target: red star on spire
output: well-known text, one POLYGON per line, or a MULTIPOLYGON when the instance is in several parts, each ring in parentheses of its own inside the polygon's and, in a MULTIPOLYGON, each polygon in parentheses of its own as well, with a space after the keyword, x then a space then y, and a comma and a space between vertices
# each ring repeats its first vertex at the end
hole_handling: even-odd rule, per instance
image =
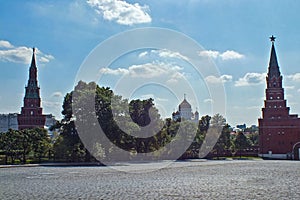
POLYGON ((273 34, 270 38, 269 36, 271 42, 274 42, 276 38, 275 36, 274 38, 273 34))

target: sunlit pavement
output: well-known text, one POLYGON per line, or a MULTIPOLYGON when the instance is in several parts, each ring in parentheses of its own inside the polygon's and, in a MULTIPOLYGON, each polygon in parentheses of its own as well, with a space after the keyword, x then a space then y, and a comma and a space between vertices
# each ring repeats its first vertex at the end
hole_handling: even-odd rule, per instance
POLYGON ((175 162, 165 161, 149 163, 117 163, 111 167, 96 167, 62 166, 58 167, 52 166, 43 167, 39 166, 31 167, 18 167, 4 168, 0 169, 0 199, 300 199, 300 162, 296 161, 268 161, 258 160, 236 161, 218 161, 192 160, 175 162))

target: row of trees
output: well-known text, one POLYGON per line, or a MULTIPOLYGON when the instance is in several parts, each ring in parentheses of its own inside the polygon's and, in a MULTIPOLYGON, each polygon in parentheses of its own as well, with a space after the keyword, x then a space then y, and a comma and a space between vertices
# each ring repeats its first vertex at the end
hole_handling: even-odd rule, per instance
POLYGON ((214 152, 218 155, 225 151, 231 150, 232 152, 252 146, 251 141, 242 133, 235 135, 231 135, 230 127, 222 115, 217 114, 213 116, 204 116, 200 119, 198 124, 190 121, 174 121, 170 118, 162 120, 154 104, 153 99, 141 100, 134 100, 130 101, 114 94, 109 88, 100 87, 93 82, 87 83, 80 81, 73 91, 67 94, 64 99, 63 106, 63 119, 50 129, 56 130, 59 134, 50 141, 46 131, 42 129, 37 129, 18 131, 11 130, 0 135, 0 153, 4 154, 6 158, 10 157, 12 162, 16 159, 20 159, 22 163, 26 163, 26 158, 30 156, 38 160, 46 156, 50 157, 56 161, 81 162, 87 162, 99 160, 113 161, 113 159, 134 160, 139 154, 144 156, 142 159, 149 160, 157 159, 192 158, 203 157, 210 153, 214 152))
POLYGON ((33 160, 37 162, 41 162, 41 159, 47 155, 50 156, 50 151, 52 147, 51 141, 45 129, 36 128, 36 129, 15 130, 11 130, 11 129, 7 132, 0 134, 0 152, 4 157, 4 163, 7 164, 9 160, 13 165, 17 159, 22 163, 26 163, 27 159, 33 160))
MULTIPOLYGON (((180 145, 185 141, 189 144, 182 152, 181 158, 196 158, 212 152, 216 155, 220 155, 225 151, 229 151, 235 153, 240 150, 249 148, 257 143, 254 137, 248 138, 241 132, 235 134, 231 134, 231 129, 224 117, 218 114, 211 117, 207 115, 202 117, 197 124, 190 121, 174 121, 169 118, 163 121, 153 103, 153 99, 128 101, 120 96, 115 94, 108 88, 100 87, 93 82, 88 84, 80 81, 73 92, 67 94, 64 100, 63 107, 63 119, 56 128, 59 128, 61 133, 58 140, 54 145, 54 151, 60 154, 56 154, 57 158, 66 159, 72 161, 87 161, 94 160, 90 153, 100 160, 109 158, 112 152, 119 148, 127 152, 131 152, 133 156, 137 154, 143 154, 145 159, 155 159, 158 157, 167 158, 172 157, 177 147, 173 147, 166 152, 162 151, 164 147, 172 143, 180 145), (102 131, 111 144, 107 147, 100 142, 106 140, 99 134, 98 124, 101 127, 102 131), (80 131, 80 136, 89 140, 83 144, 78 135, 78 131, 80 131), (83 146, 95 147, 88 150, 83 146), (157 157, 153 157, 153 152, 157 152, 157 157)), ((123 159, 132 159, 126 157, 123 159)))

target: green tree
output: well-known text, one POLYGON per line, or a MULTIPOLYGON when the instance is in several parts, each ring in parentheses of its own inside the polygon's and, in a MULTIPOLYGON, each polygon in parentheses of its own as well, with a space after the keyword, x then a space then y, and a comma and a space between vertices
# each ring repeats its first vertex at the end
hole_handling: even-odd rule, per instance
POLYGON ((199 158, 199 152, 206 135, 207 131, 209 127, 211 118, 210 116, 206 115, 207 116, 202 116, 198 123, 197 125, 196 123, 197 129, 196 134, 191 144, 185 153, 182 157, 185 158, 199 158))
MULTIPOLYGON (((215 147, 219 139, 222 134, 222 131, 225 125, 226 121, 226 120, 223 116, 219 114, 215 114, 210 120, 209 123, 209 127, 206 126, 207 130, 205 134, 205 139, 201 147, 200 157, 204 157, 217 151, 216 150, 215 147)), ((218 148, 221 148, 221 145, 219 145, 218 148)))
POLYGON ((218 139, 217 143, 215 144, 214 149, 216 151, 218 159, 220 155, 221 154, 229 150, 231 145, 230 138, 230 127, 227 123, 223 128, 221 134, 218 139))
POLYGON ((10 158, 12 163, 14 163, 16 159, 19 159, 22 163, 26 163, 28 157, 31 153, 41 162, 41 158, 46 154, 50 147, 50 140, 47 134, 46 130, 38 128, 34 129, 14 130, 10 129, 8 132, 0 134, 0 142, 1 140, 0 148, 5 156, 5 162, 7 163, 8 158, 10 158))
POLYGON ((27 154, 32 150, 32 146, 33 140, 32 133, 29 129, 25 129, 20 131, 15 131, 16 142, 16 146, 19 147, 19 148, 21 152, 21 162, 25 164, 26 162, 27 154))
POLYGON ((183 137, 178 139, 181 140, 182 145, 186 146, 186 144, 189 144, 188 148, 186 150, 180 159, 195 158, 197 158, 197 152, 198 143, 196 142, 197 134, 197 124, 191 121, 180 120, 182 121, 177 123, 180 123, 180 127, 179 131, 181 131, 183 132, 182 136, 183 137))
POLYGON ((251 146, 251 145, 249 141, 245 135, 241 132, 239 132, 236 136, 235 141, 234 139, 235 150, 240 152, 240 158, 241 156, 241 151, 251 146))
POLYGON ((258 140, 259 136, 258 131, 254 131, 256 132, 251 132, 251 133, 247 135, 247 137, 250 142, 252 146, 258 145, 258 140))
POLYGON ((10 131, 1 134, 0 137, 1 143, 0 141, 0 146, 1 150, 5 156, 5 164, 8 164, 8 160, 10 159, 12 164, 14 164, 15 160, 18 158, 21 153, 21 149, 19 145, 18 138, 18 131, 10 129, 8 130, 10 131))
POLYGON ((41 162, 41 158, 45 156, 49 151, 51 148, 51 140, 49 136, 48 135, 47 130, 39 128, 35 128, 35 129, 30 130, 30 135, 32 142, 32 150, 35 158, 38 159, 38 162, 41 162))
POLYGON ((199 121, 198 130, 198 131, 203 134, 204 133, 206 133, 210 125, 210 123, 211 117, 208 115, 204 116, 203 115, 199 121))
POLYGON ((77 131, 80 129, 80 137, 85 139, 85 145, 91 147, 90 151, 94 151, 95 155, 107 155, 112 150, 113 146, 107 147, 97 144, 104 139, 102 134, 97 133, 97 126, 100 126, 106 137, 116 146, 127 151, 133 151, 143 153, 154 151, 157 147, 158 141, 164 134, 161 132, 155 135, 155 131, 159 131, 162 126, 163 122, 160 118, 158 111, 154 106, 153 99, 143 100, 134 100, 129 103, 127 99, 123 99, 120 95, 116 95, 109 88, 101 87, 92 82, 87 84, 87 83, 80 81, 73 91, 67 94, 64 100, 62 113, 65 117, 55 128, 60 129, 60 135, 54 145, 55 154, 57 158, 68 159, 72 161, 77 160, 81 160, 85 157, 91 157, 89 152, 85 149, 77 131), (133 135, 153 135, 153 137, 137 137, 133 135), (143 130, 143 126, 148 128, 143 130), (91 137, 94 139, 87 139, 91 137))
MULTIPOLYGON (((71 93, 67 93, 64 99, 63 105, 63 109, 62 113, 64 117, 63 118, 60 123, 58 123, 52 128, 56 128, 60 130, 60 134, 56 140, 53 146, 54 153, 55 159, 61 159, 65 161, 71 161, 76 162, 84 160, 85 156, 85 153, 83 156, 82 149, 84 148, 82 143, 78 135, 75 125, 74 118, 73 119, 72 104, 73 100, 72 98, 73 94, 73 90, 71 93)), ((79 82, 77 86, 79 89, 87 85, 83 82, 79 82)))

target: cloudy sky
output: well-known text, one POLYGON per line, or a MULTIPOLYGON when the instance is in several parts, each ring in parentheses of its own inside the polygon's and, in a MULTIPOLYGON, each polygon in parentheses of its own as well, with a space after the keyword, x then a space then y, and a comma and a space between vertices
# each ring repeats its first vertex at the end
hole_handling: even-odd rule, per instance
MULTIPOLYGON (((191 63, 191 55, 165 48, 142 47, 112 59, 110 65, 104 66, 98 65, 98 85, 111 87, 118 94, 130 99, 153 97, 163 117, 170 116, 186 94, 188 100, 192 105, 193 111, 198 110, 200 115, 220 113, 226 117, 228 123, 233 126, 244 123, 248 125, 257 124, 257 120, 260 116, 264 98, 265 80, 268 64, 271 44, 269 38, 273 33, 277 38, 275 44, 280 67, 284 77, 285 97, 292 113, 300 113, 300 28, 299 1, 253 0, 249 1, 189 0, 182 1, 166 0, 155 1, 115 0, 86 0, 38 1, 34 0, 22 1, 13 0, 1 2, 0 13, 0 113, 20 112, 24 95, 24 87, 28 78, 28 70, 33 47, 37 48, 38 73, 44 112, 51 113, 61 119, 61 107, 64 95, 73 89, 82 65, 91 53, 105 41, 112 39, 125 32, 139 28, 154 27, 167 29, 183 35, 198 44, 201 48, 195 52, 200 60, 207 59, 212 63, 203 65, 208 69, 215 68, 218 73, 199 73, 191 63), (222 85, 225 89, 219 93, 224 93, 226 98, 213 95, 215 85, 222 85), (213 108, 218 100, 224 102, 224 112, 213 108)), ((134 41, 142 39, 138 35, 134 38, 128 38, 123 46, 113 45, 107 52, 113 52, 128 45, 134 41)), ((170 43, 179 43, 185 48, 185 42, 174 41, 170 43)))

